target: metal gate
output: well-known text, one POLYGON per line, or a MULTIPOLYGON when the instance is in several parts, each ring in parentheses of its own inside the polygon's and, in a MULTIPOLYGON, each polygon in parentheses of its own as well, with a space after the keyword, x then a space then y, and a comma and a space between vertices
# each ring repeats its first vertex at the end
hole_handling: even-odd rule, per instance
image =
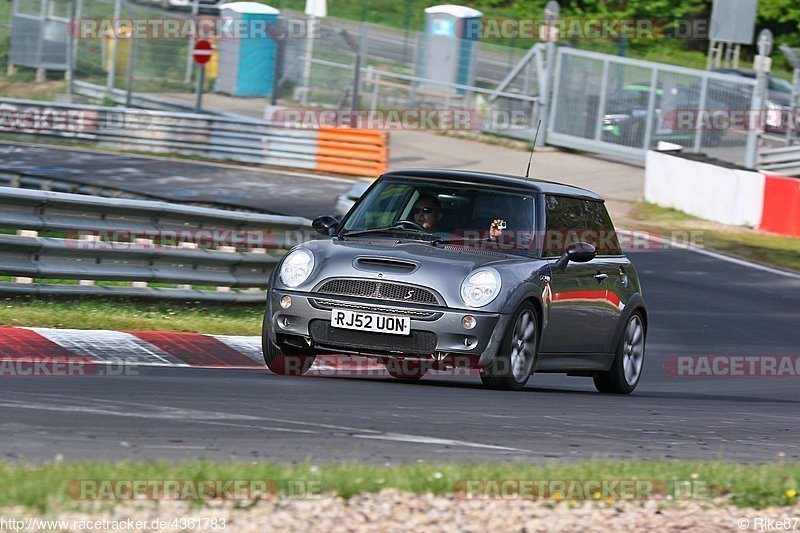
POLYGON ((747 78, 560 47, 557 53, 547 134, 547 144, 644 160, 647 150, 665 141, 683 146, 687 151, 702 152, 719 159, 745 165, 747 151, 755 148, 756 125, 762 117, 760 111, 752 112, 756 80, 747 78))

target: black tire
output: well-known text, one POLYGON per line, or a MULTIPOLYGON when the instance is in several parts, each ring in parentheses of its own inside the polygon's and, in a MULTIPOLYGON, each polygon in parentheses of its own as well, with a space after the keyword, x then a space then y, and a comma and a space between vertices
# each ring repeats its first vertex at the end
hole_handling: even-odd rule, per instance
POLYGON ((503 390, 519 390, 523 388, 530 378, 532 370, 535 366, 538 356, 539 340, 540 334, 538 313, 535 306, 527 300, 516 311, 509 325, 500 348, 491 364, 482 370, 480 376, 483 383, 488 389, 503 390), (522 352, 525 360, 523 365, 518 367, 515 373, 514 362, 520 360, 512 358, 513 344, 521 340, 524 344, 522 352), (528 332, 529 325, 533 327, 532 331, 528 332))
POLYGON ((617 394, 631 394, 640 380, 643 367, 645 353, 646 329, 644 318, 640 311, 635 311, 628 319, 619 341, 614 359, 610 371, 600 373, 594 377, 594 383, 597 390, 602 393, 617 394), (626 359, 629 364, 633 364, 631 355, 634 353, 629 341, 636 340, 635 344, 640 341, 628 337, 632 327, 632 323, 637 324, 640 329, 641 339, 640 348, 635 348, 638 352, 638 370, 632 379, 630 369, 626 375, 626 359))
POLYGON ((307 353, 300 354, 298 353, 286 353, 273 343, 269 338, 267 330, 267 317, 265 316, 262 326, 262 351, 265 363, 269 370, 278 375, 299 376, 306 374, 309 370, 315 361, 315 354, 307 353))
POLYGON ((395 378, 408 381, 416 381, 422 378, 427 372, 428 367, 425 361, 408 358, 401 360, 391 357, 386 362, 386 368, 388 373, 395 378))

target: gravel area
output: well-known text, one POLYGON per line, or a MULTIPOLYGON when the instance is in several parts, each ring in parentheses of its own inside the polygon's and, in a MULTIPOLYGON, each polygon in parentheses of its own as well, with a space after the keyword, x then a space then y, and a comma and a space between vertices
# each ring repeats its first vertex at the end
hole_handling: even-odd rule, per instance
POLYGON ((291 532, 322 531, 385 532, 426 531, 520 531, 531 532, 578 531, 597 532, 615 530, 691 531, 695 532, 719 531, 800 530, 800 505, 759 510, 734 508, 723 501, 685 502, 572 502, 464 500, 454 496, 415 495, 394 490, 386 490, 378 494, 363 494, 347 500, 331 496, 302 500, 280 499, 244 506, 230 502, 193 507, 186 502, 131 502, 92 511, 69 511, 37 517, 29 508, 6 508, 1 511, 0 531, 90 531, 227 531, 260 533, 275 530, 291 532), (33 527, 30 522, 10 524, 9 519, 24 521, 32 518, 62 520, 57 528, 33 527), (147 522, 144 527, 125 523, 129 520, 147 522), (768 521, 786 520, 786 525, 779 527, 768 521), (105 520, 105 523, 86 525, 87 521, 105 520), (154 527, 154 519, 163 521, 160 527, 154 527))

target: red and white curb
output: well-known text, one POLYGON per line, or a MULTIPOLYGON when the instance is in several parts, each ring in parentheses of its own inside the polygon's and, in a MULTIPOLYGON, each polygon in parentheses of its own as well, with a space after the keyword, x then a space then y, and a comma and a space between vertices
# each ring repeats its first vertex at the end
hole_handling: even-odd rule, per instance
MULTIPOLYGON (((98 364, 214 368, 265 368, 260 336, 232 336, 177 332, 58 329, 27 327, 0 327, 0 362, 16 361, 61 362, 84 364, 98 364)), ((318 374, 358 375, 366 372, 372 375, 385 374, 385 367, 369 359, 355 356, 326 355, 317 357, 311 372, 318 374)))
POLYGON ((0 360, 34 360, 38 361, 57 360, 74 362, 103 364, 107 363, 158 366, 210 367, 264 368, 260 336, 220 336, 178 332, 86 330, 12 327, 0 327, 0 360))

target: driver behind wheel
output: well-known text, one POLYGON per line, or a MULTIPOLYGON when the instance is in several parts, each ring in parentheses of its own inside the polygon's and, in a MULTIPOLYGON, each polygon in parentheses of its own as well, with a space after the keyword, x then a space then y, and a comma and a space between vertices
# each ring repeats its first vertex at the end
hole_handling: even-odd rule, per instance
MULTIPOLYGON (((436 197, 430 194, 422 194, 416 201, 412 209, 413 220, 427 231, 434 234, 438 229, 443 214, 440 203, 436 197)), ((504 220, 500 219, 494 219, 490 226, 489 236, 496 239, 501 236, 506 224, 504 220)))
POLYGON ((432 195, 427 194, 419 197, 415 203, 412 209, 413 220, 427 231, 432 233, 436 231, 443 215, 439 201, 432 195))

